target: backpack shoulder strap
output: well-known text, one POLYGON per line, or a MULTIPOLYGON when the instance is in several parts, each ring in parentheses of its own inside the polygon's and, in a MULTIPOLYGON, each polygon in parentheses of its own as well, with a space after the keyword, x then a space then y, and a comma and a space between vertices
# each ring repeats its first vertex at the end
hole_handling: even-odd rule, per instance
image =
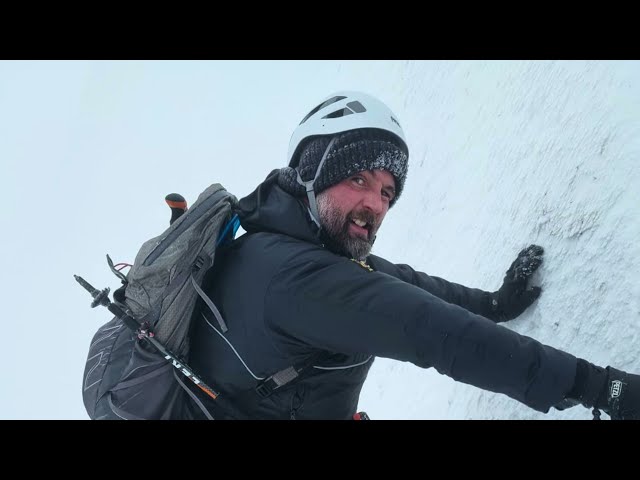
POLYGON ((257 386, 253 390, 260 400, 266 398, 278 389, 295 381, 308 377, 313 370, 313 365, 322 361, 330 357, 332 353, 325 351, 318 351, 303 361, 282 370, 259 382, 257 386))

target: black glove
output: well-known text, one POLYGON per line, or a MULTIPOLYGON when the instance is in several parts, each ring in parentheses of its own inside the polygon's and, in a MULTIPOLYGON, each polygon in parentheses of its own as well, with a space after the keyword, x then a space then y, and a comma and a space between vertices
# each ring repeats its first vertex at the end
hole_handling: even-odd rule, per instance
POLYGON ((513 319, 520 315, 525 310, 538 298, 541 292, 541 287, 528 287, 527 283, 530 276, 535 272, 542 262, 543 248, 536 245, 531 245, 521 251, 506 273, 503 284, 499 290, 491 294, 492 306, 492 316, 497 323, 513 319))
POLYGON ((600 403, 596 403, 595 407, 600 408, 611 417, 612 420, 640 420, 640 376, 617 370, 609 366, 607 367, 608 377, 605 391, 606 395, 605 399, 601 399, 600 403))
POLYGON ((574 387, 563 402, 555 407, 560 410, 579 403, 586 407, 602 410, 610 416, 612 420, 640 420, 640 375, 630 374, 613 368, 609 366, 605 369, 592 364, 582 359, 578 359, 576 378, 574 387))

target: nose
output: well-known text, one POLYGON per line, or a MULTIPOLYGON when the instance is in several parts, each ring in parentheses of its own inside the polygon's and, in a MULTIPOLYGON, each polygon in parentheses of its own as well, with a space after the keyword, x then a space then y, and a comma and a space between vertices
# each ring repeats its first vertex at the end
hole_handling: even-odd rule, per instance
POLYGON ((376 215, 381 215, 385 210, 386 206, 384 201, 381 195, 373 190, 369 190, 366 194, 363 199, 363 207, 369 210, 376 215))

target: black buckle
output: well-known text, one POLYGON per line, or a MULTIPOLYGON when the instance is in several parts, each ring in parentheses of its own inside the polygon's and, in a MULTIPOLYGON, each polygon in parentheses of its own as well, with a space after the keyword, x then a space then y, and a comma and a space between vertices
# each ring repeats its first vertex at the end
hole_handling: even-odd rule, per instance
POLYGON ((279 388, 271 376, 256 386, 255 390, 259 397, 263 399, 271 395, 276 388, 279 388))
POLYGON ((199 271, 205 264, 205 260, 202 256, 197 256, 193 265, 193 271, 199 271))

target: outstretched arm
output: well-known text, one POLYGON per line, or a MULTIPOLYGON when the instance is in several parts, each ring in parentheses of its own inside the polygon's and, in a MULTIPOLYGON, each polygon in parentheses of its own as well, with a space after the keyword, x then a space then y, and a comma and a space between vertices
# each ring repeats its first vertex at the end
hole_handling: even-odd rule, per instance
POLYGON ((529 286, 529 280, 542 262, 543 248, 535 245, 531 245, 520 252, 507 271, 502 286, 496 292, 489 292, 474 288, 471 288, 414 270, 411 266, 404 264, 394 264, 374 255, 369 257, 370 264, 375 270, 383 272, 416 286, 449 303, 460 306, 471 312, 488 318, 498 323, 516 318, 538 298, 542 288, 529 286))
POLYGON ((423 368, 433 367, 453 379, 490 391, 503 393, 543 413, 564 399, 573 385, 576 369, 575 357, 495 324, 491 321, 438 298, 423 289, 381 272, 369 271, 356 263, 329 253, 310 249, 308 254, 297 254, 282 265, 278 274, 273 277, 265 298, 265 324, 275 345, 290 345, 294 343, 304 347, 348 354, 361 353, 411 362, 423 368))

